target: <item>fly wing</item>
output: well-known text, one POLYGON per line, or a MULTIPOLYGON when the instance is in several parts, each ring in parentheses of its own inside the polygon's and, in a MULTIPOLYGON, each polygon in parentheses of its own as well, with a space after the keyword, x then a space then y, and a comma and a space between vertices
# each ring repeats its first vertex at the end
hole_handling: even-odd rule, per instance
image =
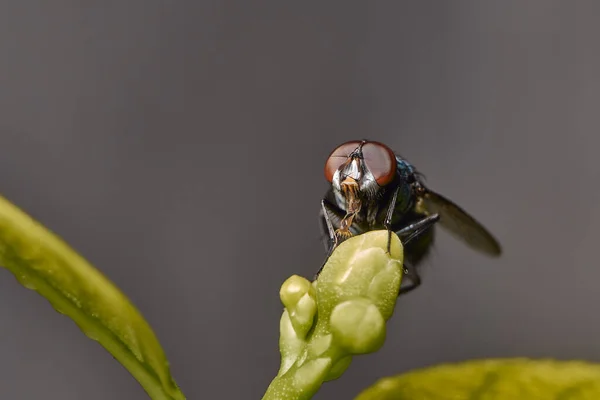
POLYGON ((499 242, 494 238, 490 232, 464 210, 448 199, 430 190, 426 190, 421 197, 422 204, 428 214, 433 214, 438 213, 440 216, 439 224, 456 237, 464 242, 472 248, 491 256, 499 256, 502 251, 499 242))

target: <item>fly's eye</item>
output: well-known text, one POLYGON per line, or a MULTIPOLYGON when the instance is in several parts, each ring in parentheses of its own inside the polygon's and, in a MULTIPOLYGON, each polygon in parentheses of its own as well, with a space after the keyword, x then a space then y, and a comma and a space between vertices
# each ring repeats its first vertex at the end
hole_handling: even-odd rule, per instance
POLYGON ((392 150, 383 144, 376 142, 366 142, 362 149, 363 159, 367 167, 374 177, 379 186, 384 186, 390 183, 395 177, 397 166, 396 158, 392 150))
POLYGON ((359 141, 351 141, 343 144, 337 147, 329 156, 325 164, 325 170, 324 170, 326 179, 331 183, 333 180, 333 176, 340 166, 346 162, 350 154, 358 148, 361 142, 359 141))

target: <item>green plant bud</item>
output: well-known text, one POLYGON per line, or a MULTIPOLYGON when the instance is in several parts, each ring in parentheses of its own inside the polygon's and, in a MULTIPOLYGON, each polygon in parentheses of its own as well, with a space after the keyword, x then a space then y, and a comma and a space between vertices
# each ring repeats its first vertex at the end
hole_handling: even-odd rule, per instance
POLYGON ((385 321, 378 309, 369 299, 361 298, 346 301, 336 306, 331 315, 330 321, 331 329, 334 335, 335 341, 346 350, 349 354, 363 354, 373 352, 377 350, 382 346, 386 336, 385 321))
POLYGON ((401 242, 395 234, 391 234, 391 252, 387 253, 388 231, 373 231, 346 240, 334 251, 315 282, 311 283, 301 277, 293 276, 284 282, 280 291, 281 300, 285 307, 280 324, 280 341, 281 365, 277 376, 271 383, 262 399, 309 399, 320 387, 323 382, 340 377, 351 363, 353 355, 369 353, 382 347, 386 333, 385 321, 392 315, 401 282, 403 251, 401 242))

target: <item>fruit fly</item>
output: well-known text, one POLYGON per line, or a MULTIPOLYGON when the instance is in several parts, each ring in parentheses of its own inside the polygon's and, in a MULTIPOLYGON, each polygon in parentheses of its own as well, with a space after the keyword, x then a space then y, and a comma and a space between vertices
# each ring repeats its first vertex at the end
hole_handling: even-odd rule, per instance
POLYGON ((347 142, 337 147, 328 157, 325 166, 325 177, 331 185, 321 203, 320 219, 322 232, 327 239, 326 243, 327 253, 326 261, 337 246, 351 236, 378 229, 387 229, 389 233, 388 253, 391 241, 391 232, 396 232, 404 246, 404 273, 410 283, 400 289, 399 296, 420 286, 421 280, 416 268, 427 254, 434 240, 434 225, 438 223, 456 237, 475 250, 494 257, 501 255, 501 246, 491 233, 465 211, 448 199, 427 188, 423 183, 420 175, 410 163, 380 142, 363 140, 347 142))

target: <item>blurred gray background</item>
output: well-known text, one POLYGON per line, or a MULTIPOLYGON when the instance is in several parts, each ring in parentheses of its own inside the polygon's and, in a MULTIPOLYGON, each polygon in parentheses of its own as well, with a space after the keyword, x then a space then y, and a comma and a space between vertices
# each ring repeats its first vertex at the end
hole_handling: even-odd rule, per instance
MULTIPOLYGON (((122 288, 152 324, 172 364, 172 373, 188 398, 259 399, 278 369, 279 285, 293 273, 311 277, 324 257, 317 221, 319 202, 327 186, 323 174, 324 159, 337 144, 360 137, 383 141, 416 165, 426 175, 428 185, 469 210, 498 236, 506 250, 503 258, 494 261, 471 251, 446 234, 440 234, 434 253, 422 270, 424 286, 401 300, 389 325, 387 344, 378 353, 357 358, 342 379, 325 384, 316 398, 349 399, 379 377, 437 363, 484 357, 533 356, 600 361, 600 334, 597 245, 600 211, 599 162, 600 96, 599 1, 305 1, 12 1, 0 2, 0 193, 54 230, 122 288)), ((102 347, 85 337, 69 319, 55 312, 43 298, 21 287, 5 269, 0 271, 0 397, 14 399, 146 399, 142 388, 102 347)))

